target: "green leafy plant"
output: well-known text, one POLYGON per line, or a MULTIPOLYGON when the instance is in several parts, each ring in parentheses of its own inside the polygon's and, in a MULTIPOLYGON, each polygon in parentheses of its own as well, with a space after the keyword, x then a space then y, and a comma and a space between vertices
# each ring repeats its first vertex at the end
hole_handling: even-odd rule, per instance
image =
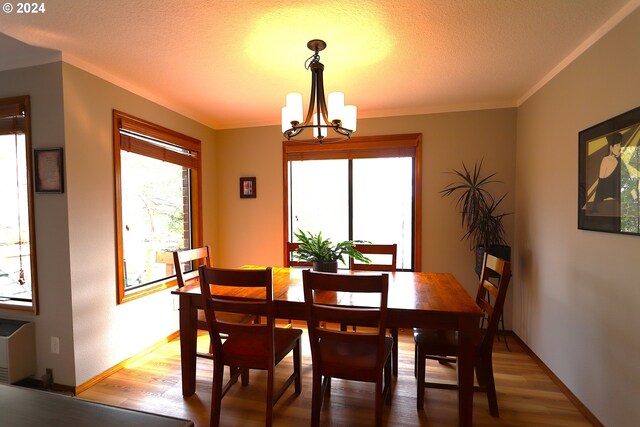
POLYGON ((505 232, 502 220, 508 213, 497 213, 497 209, 506 196, 506 194, 496 200, 487 187, 490 183, 500 183, 501 181, 494 180, 495 173, 483 177, 481 173, 482 161, 475 163, 473 169, 469 169, 463 162, 463 169, 447 171, 457 178, 438 193, 445 197, 457 195, 456 204, 461 213, 461 226, 467 231, 462 238, 469 240, 471 249, 480 246, 488 247, 506 244, 505 232))
POLYGON ((362 262, 369 263, 372 261, 354 248, 356 243, 368 243, 363 241, 344 241, 334 245, 329 239, 323 239, 321 231, 316 235, 310 232, 306 232, 302 230, 293 233, 300 243, 293 256, 298 260, 306 262, 319 262, 323 263, 339 261, 345 263, 344 256, 351 257, 362 262))

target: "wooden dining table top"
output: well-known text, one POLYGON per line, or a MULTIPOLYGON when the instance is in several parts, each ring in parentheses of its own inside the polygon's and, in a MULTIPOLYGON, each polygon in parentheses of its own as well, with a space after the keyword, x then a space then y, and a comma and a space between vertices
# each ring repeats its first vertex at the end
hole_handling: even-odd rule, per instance
MULTIPOLYGON (((360 275, 389 274, 388 308, 390 325, 402 327, 416 327, 416 316, 429 317, 428 322, 433 327, 434 320, 447 318, 447 314, 455 315, 455 320, 461 317, 479 318, 482 313, 474 300, 451 273, 418 272, 406 272, 402 271, 386 273, 345 270, 339 270, 339 274, 360 275)), ((273 267, 273 293, 278 315, 300 320, 304 319, 304 296, 302 278, 302 268, 273 267)), ((375 304, 370 295, 339 292, 325 292, 323 296, 318 296, 317 302, 329 304, 364 306, 375 304)), ((212 294, 223 294, 230 297, 251 298, 253 290, 231 290, 213 285, 212 294)), ((171 292, 180 295, 184 294, 201 295, 198 283, 171 292)), ((257 266, 245 266, 242 268, 265 268, 257 266)), ((458 329, 453 324, 452 329, 458 329)))

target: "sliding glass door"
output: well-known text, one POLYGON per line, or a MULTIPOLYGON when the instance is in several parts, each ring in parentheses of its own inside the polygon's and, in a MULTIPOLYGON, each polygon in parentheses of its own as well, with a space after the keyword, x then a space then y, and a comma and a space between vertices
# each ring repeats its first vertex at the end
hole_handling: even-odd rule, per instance
POLYGON ((414 166, 412 157, 369 158, 313 160, 289 161, 289 241, 295 241, 294 232, 299 229, 315 233, 320 232, 335 243, 344 240, 362 240, 380 244, 396 243, 398 247, 397 269, 413 270, 413 235, 414 190, 413 186, 414 166))

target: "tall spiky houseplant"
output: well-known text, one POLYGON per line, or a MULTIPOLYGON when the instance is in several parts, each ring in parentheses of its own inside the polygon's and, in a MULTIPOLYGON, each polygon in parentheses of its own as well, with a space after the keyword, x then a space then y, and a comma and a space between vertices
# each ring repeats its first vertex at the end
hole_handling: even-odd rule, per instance
POLYGON ((444 197, 452 196, 456 197, 456 204, 461 214, 461 224, 465 232, 463 239, 469 240, 470 248, 476 250, 476 272, 479 274, 485 251, 505 259, 510 259, 510 248, 506 243, 505 229, 502 220, 509 213, 498 213, 498 208, 506 196, 506 194, 497 200, 488 189, 489 184, 502 182, 493 179, 495 173, 483 176, 481 171, 482 161, 475 163, 472 169, 468 168, 463 161, 461 170, 451 170, 447 172, 453 175, 456 179, 439 192, 444 197))

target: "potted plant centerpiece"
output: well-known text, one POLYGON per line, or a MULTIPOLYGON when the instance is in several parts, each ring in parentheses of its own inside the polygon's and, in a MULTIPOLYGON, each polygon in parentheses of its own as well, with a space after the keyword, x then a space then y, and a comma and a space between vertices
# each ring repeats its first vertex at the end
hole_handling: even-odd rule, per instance
POLYGON ((324 272, 337 272, 338 261, 345 262, 344 256, 351 257, 362 262, 369 263, 372 261, 354 248, 356 243, 365 243, 358 241, 344 241, 334 245, 329 239, 323 239, 321 231, 316 235, 310 232, 299 230, 293 233, 299 242, 299 246, 294 253, 294 257, 298 260, 313 263, 313 270, 324 272))
POLYGON ((498 209, 506 194, 502 195, 499 199, 495 198, 487 188, 489 184, 501 182, 492 179, 495 173, 482 177, 481 172, 482 161, 474 165, 472 171, 463 163, 463 170, 452 170, 448 172, 456 176, 456 180, 448 184, 440 193, 443 197, 457 195, 456 205, 461 211, 462 226, 466 231, 462 238, 468 240, 471 248, 476 250, 476 273, 480 274, 485 251, 502 259, 510 260, 510 248, 506 243, 504 226, 502 220, 509 213, 498 213, 498 209))

